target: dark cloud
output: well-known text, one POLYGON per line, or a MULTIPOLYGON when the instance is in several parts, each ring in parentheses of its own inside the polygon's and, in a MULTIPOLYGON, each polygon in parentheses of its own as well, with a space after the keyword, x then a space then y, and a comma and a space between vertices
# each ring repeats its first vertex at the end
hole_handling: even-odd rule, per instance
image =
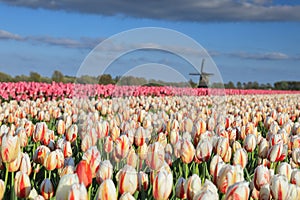
POLYGON ((27 7, 35 9, 40 8, 55 10, 60 10, 83 13, 96 14, 107 16, 125 16, 141 18, 160 19, 174 21, 192 21, 196 22, 205 21, 300 21, 300 4, 295 5, 295 1, 287 0, 282 2, 286 4, 276 4, 269 0, 185 0, 129 0, 74 0, 43 0, 39 1, 35 0, 0 0, 0 2, 4 2, 10 5, 17 6, 27 7))

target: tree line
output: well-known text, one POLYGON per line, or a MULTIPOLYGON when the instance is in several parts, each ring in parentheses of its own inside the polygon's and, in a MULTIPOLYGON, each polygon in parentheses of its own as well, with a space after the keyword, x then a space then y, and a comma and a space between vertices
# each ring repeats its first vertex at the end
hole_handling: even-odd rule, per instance
MULTIPOLYGON (((105 85, 109 84, 128 85, 141 85, 158 86, 162 86, 169 85, 167 86, 186 87, 197 87, 197 83, 196 83, 191 79, 187 82, 167 82, 160 80, 156 80, 152 79, 148 80, 144 78, 140 77, 128 76, 117 76, 113 78, 110 74, 105 74, 98 76, 94 76, 84 75, 80 77, 68 76, 57 70, 55 70, 51 77, 45 77, 36 72, 30 72, 28 76, 24 75, 11 76, 11 75, 1 72, 0 73, 0 82, 18 82, 22 81, 29 82, 44 82, 48 83, 55 82, 70 83, 95 84, 101 84, 105 85)), ((273 84, 267 83, 258 83, 257 81, 241 82, 237 82, 236 84, 231 81, 227 83, 214 83, 209 86, 215 88, 223 88, 221 87, 236 89, 264 89, 287 90, 300 90, 300 81, 278 81, 273 84)))

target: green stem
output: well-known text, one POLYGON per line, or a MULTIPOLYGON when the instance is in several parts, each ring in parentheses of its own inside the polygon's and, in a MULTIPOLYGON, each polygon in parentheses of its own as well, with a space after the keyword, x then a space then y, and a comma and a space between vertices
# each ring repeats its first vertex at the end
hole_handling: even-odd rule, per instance
POLYGON ((245 170, 246 176, 249 182, 251 182, 251 179, 248 172, 247 168, 245 168, 245 170))
POLYGON ((5 179, 4 188, 6 189, 7 188, 8 174, 8 163, 5 163, 6 169, 5 175, 5 179))
POLYGON ((15 200, 16 197, 14 187, 14 172, 12 172, 11 175, 11 185, 10 189, 11 187, 10 200, 15 200))
POLYGON ((49 171, 49 180, 51 180, 51 171, 49 171))
POLYGON ((100 186, 97 188, 97 189, 96 193, 94 197, 94 200, 97 200, 100 186))
POLYGON ((91 199, 91 196, 92 184, 89 186, 88 193, 88 199, 91 199))
POLYGON ((187 180, 189 172, 188 165, 187 163, 184 163, 185 172, 185 176, 186 180, 187 180))

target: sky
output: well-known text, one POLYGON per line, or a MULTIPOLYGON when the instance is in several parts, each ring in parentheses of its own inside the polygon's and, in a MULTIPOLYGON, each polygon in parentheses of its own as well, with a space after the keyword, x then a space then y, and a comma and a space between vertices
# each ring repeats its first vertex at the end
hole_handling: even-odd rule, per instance
MULTIPOLYGON (((300 0, 211 0, 207 1, 201 0, 168 0, 156 1, 142 0, 138 1, 128 0, 58 0, 0 0, 0 71, 14 76, 23 74, 27 75, 32 71, 37 72, 44 76, 51 77, 54 70, 60 70, 64 75, 77 76, 80 68, 89 56, 91 51, 101 43, 130 30, 140 29, 146 27, 156 27, 174 31, 202 46, 209 55, 224 82, 232 81, 270 83, 283 80, 300 81, 300 0)), ((113 61, 105 72, 113 76, 130 74, 136 70, 136 75, 171 81, 183 77, 187 79, 192 78, 195 82, 198 78, 189 76, 189 72, 195 72, 195 68, 188 62, 179 56, 169 52, 160 51, 157 47, 165 45, 164 40, 170 41, 168 49, 182 49, 181 53, 192 54, 201 64, 202 55, 196 54, 190 46, 181 46, 175 39, 163 34, 150 34, 150 41, 153 48, 149 50, 141 49, 123 55, 113 61), (170 69, 174 69, 174 75, 170 74, 170 69)), ((114 43, 105 50, 106 52, 117 51, 122 52, 125 48, 121 45, 127 45, 128 40, 120 42, 117 47, 114 43)), ((137 39, 149 36, 149 31, 132 38, 137 39)), ((108 55, 102 52, 102 59, 110 59, 108 55)), ((210 64, 205 64, 205 71, 210 71, 210 64)), ((134 46, 146 47, 149 43, 134 46)), ((182 44, 190 44, 183 39, 182 44)), ((199 64, 196 70, 200 68, 199 64)))

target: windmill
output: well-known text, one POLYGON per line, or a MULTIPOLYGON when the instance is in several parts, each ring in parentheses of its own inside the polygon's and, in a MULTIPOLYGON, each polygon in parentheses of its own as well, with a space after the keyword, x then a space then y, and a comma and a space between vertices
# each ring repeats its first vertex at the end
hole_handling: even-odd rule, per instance
POLYGON ((202 59, 201 70, 201 72, 199 73, 189 73, 189 75, 197 76, 201 76, 199 78, 198 88, 207 88, 209 83, 209 77, 215 74, 211 73, 208 73, 203 71, 204 67, 204 65, 205 59, 202 59))

